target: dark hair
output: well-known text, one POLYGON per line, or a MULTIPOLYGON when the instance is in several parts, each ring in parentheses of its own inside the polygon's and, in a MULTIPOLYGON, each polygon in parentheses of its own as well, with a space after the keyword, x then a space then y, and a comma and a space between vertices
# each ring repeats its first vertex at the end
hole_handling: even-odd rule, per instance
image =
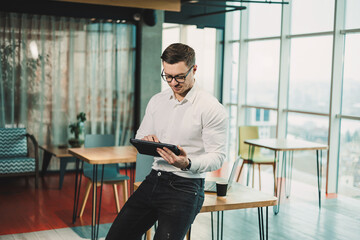
POLYGON ((178 63, 179 62, 184 61, 187 66, 190 67, 194 65, 195 63, 195 53, 194 49, 187 45, 180 43, 175 43, 170 45, 166 48, 162 54, 161 59, 167 63, 172 64, 178 63))

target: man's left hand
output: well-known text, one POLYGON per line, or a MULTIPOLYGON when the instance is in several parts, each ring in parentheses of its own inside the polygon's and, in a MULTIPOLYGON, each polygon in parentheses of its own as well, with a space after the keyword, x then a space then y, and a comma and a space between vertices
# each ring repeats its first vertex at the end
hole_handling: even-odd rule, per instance
POLYGON ((174 154, 171 150, 165 147, 163 149, 159 148, 157 148, 157 151, 161 157, 169 163, 169 164, 179 168, 185 168, 189 165, 189 161, 186 153, 182 147, 178 146, 180 153, 178 156, 174 154))

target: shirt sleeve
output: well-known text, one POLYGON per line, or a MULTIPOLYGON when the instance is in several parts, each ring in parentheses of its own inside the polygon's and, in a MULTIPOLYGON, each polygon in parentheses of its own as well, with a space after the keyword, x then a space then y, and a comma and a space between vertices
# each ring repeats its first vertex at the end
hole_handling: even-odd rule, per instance
POLYGON ((190 171, 197 173, 202 173, 207 172, 214 171, 222 167, 222 165, 226 157, 226 147, 227 137, 228 119, 227 114, 224 107, 219 103, 211 108, 208 112, 204 113, 203 127, 202 132, 202 136, 205 152, 205 153, 195 158, 191 158, 192 164, 190 171))
POLYGON ((145 136, 150 135, 154 135, 155 133, 153 122, 152 110, 153 106, 154 98, 151 98, 146 108, 144 117, 136 134, 135 138, 137 139, 141 139, 145 136))

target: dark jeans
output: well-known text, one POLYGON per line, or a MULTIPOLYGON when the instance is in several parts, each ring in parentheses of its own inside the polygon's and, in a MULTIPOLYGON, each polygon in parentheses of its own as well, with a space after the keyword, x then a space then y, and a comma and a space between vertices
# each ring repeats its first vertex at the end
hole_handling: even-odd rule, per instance
POLYGON ((158 220, 158 226, 155 234, 154 239, 161 240, 169 239, 174 240, 182 240, 201 208, 204 200, 204 179, 191 179, 180 177, 168 172, 158 171, 152 170, 137 190, 133 193, 119 213, 112 225, 105 240, 137 240, 158 220))

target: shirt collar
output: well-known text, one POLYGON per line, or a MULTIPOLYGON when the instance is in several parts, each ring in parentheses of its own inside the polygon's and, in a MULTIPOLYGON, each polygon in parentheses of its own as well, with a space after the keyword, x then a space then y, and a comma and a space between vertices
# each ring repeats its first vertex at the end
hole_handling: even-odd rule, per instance
MULTIPOLYGON (((186 95, 182 101, 182 103, 185 102, 189 101, 189 102, 193 103, 193 102, 195 99, 196 93, 199 88, 195 80, 193 87, 190 90, 186 95)), ((173 99, 177 101, 175 97, 174 93, 170 87, 169 98, 169 100, 173 99)))

